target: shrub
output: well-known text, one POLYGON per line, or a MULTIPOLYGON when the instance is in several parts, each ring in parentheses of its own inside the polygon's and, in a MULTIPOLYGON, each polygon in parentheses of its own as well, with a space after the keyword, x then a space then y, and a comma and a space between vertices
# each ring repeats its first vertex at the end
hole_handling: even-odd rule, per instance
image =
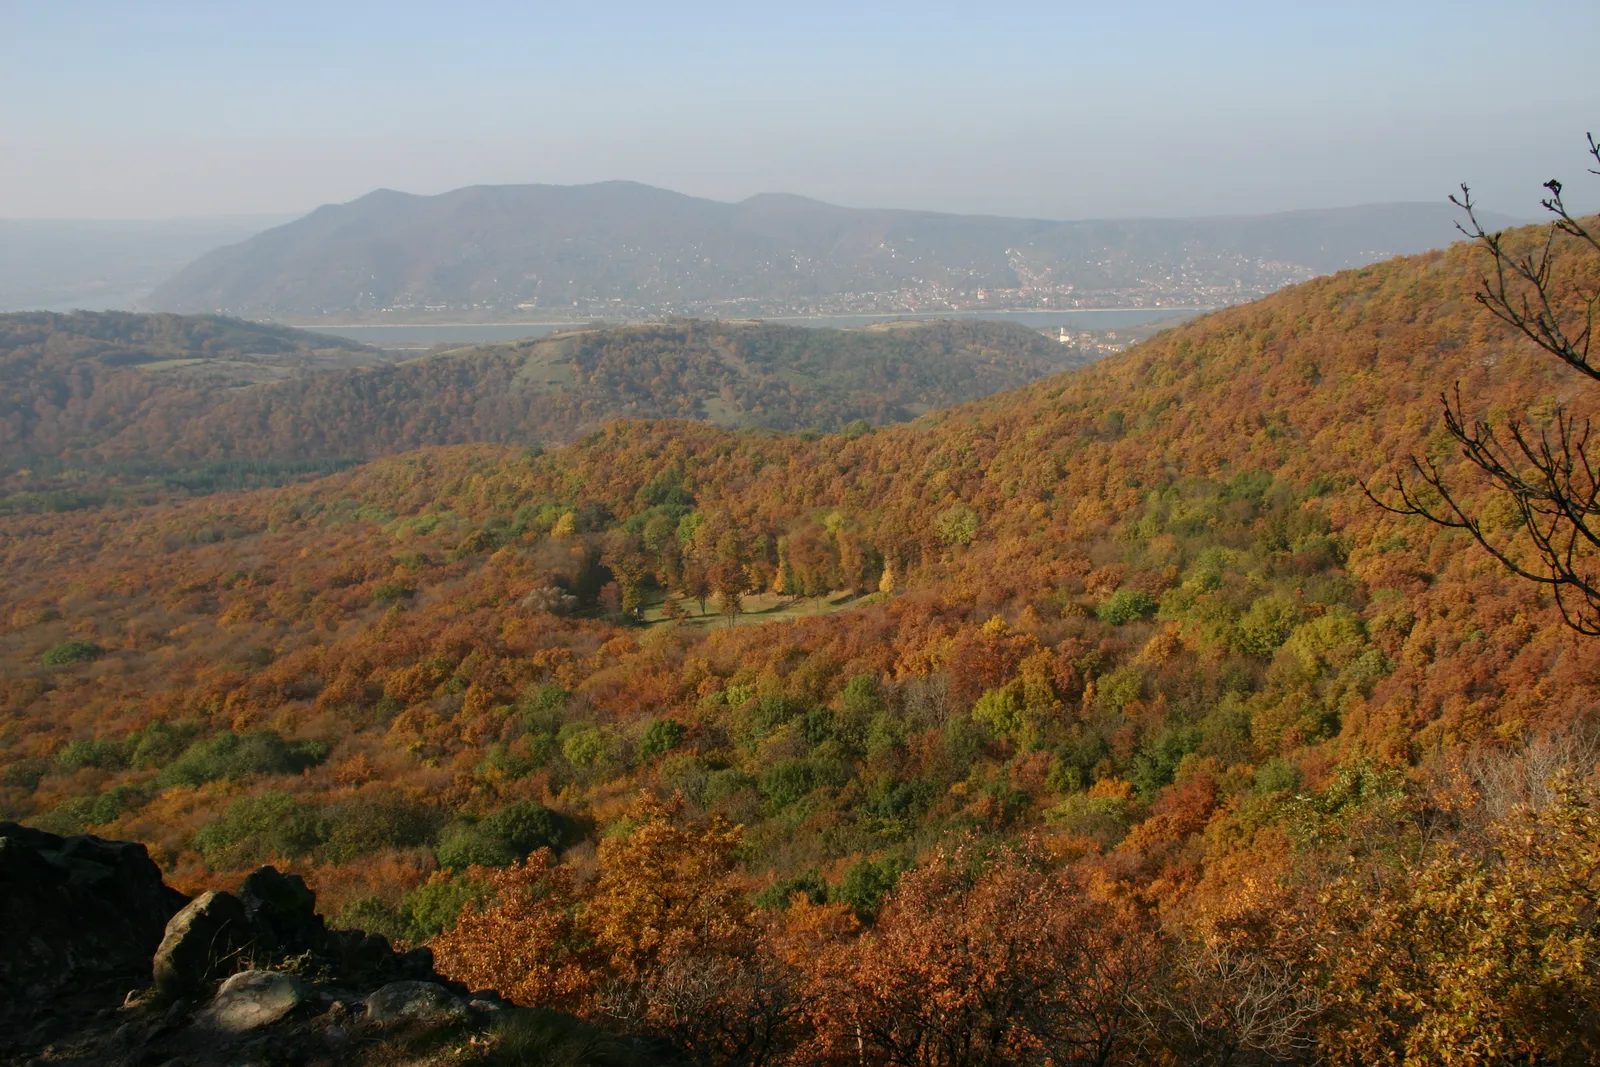
POLYGON ((1158 791, 1173 780, 1177 767, 1184 757, 1199 748, 1202 738, 1199 728, 1169 726, 1139 750, 1133 761, 1130 776, 1141 798, 1149 803, 1158 791))
POLYGON ((985 727, 966 714, 956 713, 948 719, 943 729, 941 751, 946 778, 952 782, 966 778, 972 767, 984 754, 991 739, 985 727))
POLYGON ((60 666, 96 660, 104 654, 104 650, 94 642, 79 640, 71 640, 53 646, 44 653, 42 661, 45 666, 60 666))
POLYGON ((569 763, 578 768, 591 768, 602 762, 610 753, 610 740, 603 731, 594 727, 582 727, 569 734, 562 742, 562 752, 569 763))
POLYGON ((698 756, 687 754, 670 755, 662 761, 658 773, 659 780, 665 785, 682 792, 685 797, 698 803, 705 799, 709 775, 708 767, 698 756))
POLYGON ((415 589, 400 580, 388 580, 375 585, 372 590, 371 596, 374 603, 381 606, 392 605, 415 595, 415 589))
POLYGON ((469 533, 460 540, 450 554, 453 559, 459 559, 493 550, 501 546, 502 538, 496 531, 480 528, 469 533))
POLYGON ((477 766, 477 772, 480 777, 491 778, 498 776, 511 779, 523 778, 532 773, 544 764, 553 748, 553 742, 548 734, 532 735, 526 746, 520 746, 517 752, 506 745, 497 743, 490 745, 477 766))
POLYGON ((443 872, 436 872, 427 882, 404 895, 400 909, 400 917, 409 938, 414 941, 424 941, 437 935, 452 925, 466 905, 486 900, 490 894, 489 887, 481 882, 457 875, 453 877, 443 872))
POLYGON ((341 909, 333 924, 337 929, 358 930, 368 933, 377 933, 393 941, 408 937, 408 926, 399 909, 375 894, 348 900, 341 909))
POLYGON ((1297 627, 1284 644, 1283 650, 1293 655, 1308 676, 1334 672, 1354 662, 1367 647, 1362 621, 1346 608, 1338 607, 1318 618, 1297 627))
POLYGON ((708 776, 703 792, 703 803, 708 807, 713 807, 756 785, 755 779, 733 768, 716 771, 708 776))
POLYGON ((890 855, 876 861, 862 859, 848 869, 836 890, 831 894, 832 898, 851 906, 863 921, 869 921, 876 915, 886 895, 892 891, 900 876, 911 864, 899 855, 890 855))
POLYGON ((1096 680, 1097 697, 1096 705, 1103 710, 1120 714, 1131 703, 1141 697, 1144 687, 1143 673, 1131 665, 1125 665, 1096 680))
POLYGON ((332 862, 343 862, 388 848, 406 848, 424 846, 433 839, 443 821, 443 814, 436 809, 393 790, 375 790, 360 796, 328 806, 324 811, 327 841, 322 850, 323 858, 332 862))
POLYGON ((904 739, 904 724, 900 719, 886 712, 881 712, 873 717, 867 726, 864 742, 864 750, 869 760, 879 761, 888 758, 901 747, 904 739))
POLYGON ((772 810, 780 811, 803 798, 814 788, 814 777, 809 762, 801 759, 782 760, 767 771, 760 780, 760 791, 772 810))
POLYGON ((677 747, 684 735, 684 726, 672 719, 656 719, 649 724, 644 733, 640 742, 639 750, 642 756, 649 758, 664 754, 677 747))
POLYGON ((1111 625, 1122 625, 1136 620, 1149 618, 1155 614, 1159 606, 1158 601, 1150 594, 1141 590, 1124 588, 1118 590, 1106 601, 1097 608, 1096 615, 1102 621, 1111 625))
POLYGON ((504 842, 519 860, 540 848, 558 849, 565 843, 568 829, 566 819, 536 801, 518 801, 486 817, 480 824, 485 832, 492 834, 504 842))
POLYGON ((1100 791, 1098 785, 1094 791, 1070 795, 1058 805, 1046 812, 1046 820, 1069 835, 1087 838, 1109 849, 1125 837, 1132 820, 1128 797, 1100 791))
POLYGON ((69 799, 34 821, 34 825, 51 832, 66 835, 82 833, 91 828, 104 825, 113 821, 125 810, 142 805, 147 799, 144 793, 135 787, 123 785, 94 797, 81 797, 69 799))
POLYGON ((1206 717, 1201 723, 1202 739, 1198 752, 1202 755, 1217 758, 1228 764, 1251 762, 1254 750, 1251 727, 1252 717, 1249 707, 1234 693, 1228 693, 1206 717))
POLYGON ((807 710, 807 703, 800 698, 783 695, 768 695, 758 699, 755 703, 744 708, 737 720, 737 730, 746 744, 752 747, 788 722, 804 714, 807 710))
POLYGON ((559 685, 551 684, 546 684, 537 689, 529 699, 525 700, 524 711, 541 711, 545 712, 558 711, 564 708, 569 696, 568 692, 559 685))
POLYGON ((41 757, 28 757, 8 764, 0 774, 0 783, 8 787, 31 791, 36 788, 41 779, 51 770, 52 763, 49 759, 41 757))
POLYGON ((520 801, 509 805, 480 820, 460 819, 446 827, 440 834, 435 852, 441 867, 459 870, 472 866, 505 867, 539 849, 557 850, 564 844, 568 834, 568 823, 562 816, 534 801, 520 801))
POLYGON ((274 857, 297 858, 310 854, 323 841, 323 828, 315 811, 285 793, 273 791, 236 800, 226 811, 221 819, 203 828, 194 837, 193 846, 214 869, 235 869, 260 864, 274 857))
POLYGON ((812 904, 821 905, 829 901, 829 887, 816 870, 810 870, 794 878, 779 881, 754 895, 753 902, 756 907, 765 910, 785 910, 797 895, 804 895, 812 904))
POLYGON ((1299 621, 1300 609, 1289 597, 1274 594, 1257 599, 1239 620, 1234 631, 1233 649, 1240 654, 1266 657, 1271 655, 1287 640, 1299 621))
POLYGON ((516 861, 517 857, 508 842, 480 822, 459 820, 446 826, 440 834, 435 849, 436 857, 441 868, 460 871, 472 866, 493 867, 505 867, 516 861))
POLYGON ((162 786, 184 785, 197 786, 220 779, 237 780, 254 774, 283 774, 298 773, 323 761, 327 755, 327 746, 320 742, 308 741, 288 743, 273 730, 259 730, 243 734, 226 731, 190 745, 176 761, 163 770, 158 779, 162 786))
POLYGON ((870 674, 860 674, 852 677, 840 692, 838 700, 841 718, 844 722, 859 723, 863 724, 885 709, 885 702, 877 677, 870 674))
POLYGON ((979 698, 972 710, 972 718, 988 727, 993 734, 1000 736, 1012 734, 1021 728, 1026 720, 1026 708, 1021 681, 1013 681, 998 689, 988 691, 979 698))
POLYGON ((106 740, 80 740, 67 743, 56 755, 54 761, 56 767, 64 771, 74 771, 90 767, 101 769, 119 769, 125 765, 124 744, 106 740))
POLYGON ((1256 793, 1267 794, 1282 792, 1292 792, 1300 787, 1302 778, 1299 766, 1281 758, 1275 758, 1265 763, 1257 769, 1253 779, 1256 793))
POLYGON ((980 522, 979 514, 968 505, 958 503, 940 512, 935 518, 935 529, 940 540, 949 547, 970 545, 975 538, 980 522))
POLYGON ((199 724, 189 720, 155 722, 128 736, 126 744, 129 753, 127 762, 139 770, 165 766, 182 753, 199 731, 199 724))
POLYGON ((1046 784, 1056 792, 1069 793, 1085 788, 1094 780, 1096 769, 1110 754, 1110 748, 1103 736, 1094 732, 1087 732, 1080 726, 1075 726, 1070 736, 1056 747, 1046 784))

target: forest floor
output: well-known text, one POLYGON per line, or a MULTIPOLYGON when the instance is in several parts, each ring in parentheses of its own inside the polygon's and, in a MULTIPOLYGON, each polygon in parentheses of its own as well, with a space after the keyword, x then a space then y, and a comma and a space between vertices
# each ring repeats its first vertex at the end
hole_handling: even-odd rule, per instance
MULTIPOLYGON (((715 601, 708 601, 706 613, 700 614, 698 602, 689 601, 683 602, 689 614, 679 622, 681 626, 701 628, 756 625, 830 613, 850 607, 859 602, 861 596, 848 590, 813 598, 794 598, 776 594, 752 594, 743 598, 744 611, 731 622, 728 617, 720 614, 715 601)), ((644 607, 643 616, 646 627, 653 627, 671 622, 663 613, 664 601, 644 607)))

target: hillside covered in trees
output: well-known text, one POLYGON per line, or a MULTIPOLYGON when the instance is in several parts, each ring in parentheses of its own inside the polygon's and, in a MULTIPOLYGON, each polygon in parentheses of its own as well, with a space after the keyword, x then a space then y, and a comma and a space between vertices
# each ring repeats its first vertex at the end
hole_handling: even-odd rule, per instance
POLYGON ((676 417, 775 429, 837 429, 851 422, 887 423, 1034 381, 1085 359, 1077 351, 1016 325, 983 321, 901 323, 859 330, 826 330, 761 324, 684 321, 571 332, 540 340, 457 349, 409 361, 341 339, 237 320, 109 314, 0 316, 0 468, 33 468, 47 480, 13 479, 13 491, 75 486, 71 472, 190 472, 178 480, 205 480, 204 464, 315 470, 318 464, 359 460, 428 445, 488 442, 529 446, 565 443, 615 417, 676 417))
POLYGON ((26 312, 0 315, 0 469, 43 459, 71 458, 147 421, 190 417, 217 393, 243 386, 328 370, 375 366, 389 361, 383 352, 341 338, 288 328, 215 317, 78 312, 72 313, 26 312))
MULTIPOLYGON (((302 873, 343 923, 433 945, 441 969, 464 982, 664 1041, 712 1063, 1593 1062, 1600 981, 1593 915, 1600 892, 1600 799, 1593 776, 1600 654, 1564 625, 1546 591, 1510 577, 1465 534, 1380 510, 1362 491, 1422 454, 1475 505, 1494 501, 1443 433, 1438 393, 1458 383, 1470 415, 1593 415, 1597 396, 1473 301, 1486 259, 1463 246, 1328 277, 1187 324, 1095 365, 899 425, 837 435, 777 435, 676 420, 614 421, 567 447, 541 453, 489 444, 410 450, 305 485, 0 520, 0 813, 45 827, 140 839, 181 886, 227 885, 267 858, 302 873), (750 625, 757 603, 823 601, 838 609, 780 624, 750 625)), ((1593 292, 1600 258, 1573 246, 1554 279, 1558 294, 1593 292)), ((1490 538, 1513 527, 1490 507, 1490 538)))

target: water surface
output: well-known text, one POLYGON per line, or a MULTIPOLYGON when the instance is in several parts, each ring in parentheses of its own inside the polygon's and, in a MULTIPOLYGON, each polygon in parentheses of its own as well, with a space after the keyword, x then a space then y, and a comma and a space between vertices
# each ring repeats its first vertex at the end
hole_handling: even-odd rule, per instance
MULTIPOLYGON (((1206 309, 1182 308, 1098 309, 1051 311, 1011 311, 927 313, 911 315, 875 314, 828 316, 771 316, 761 321, 816 328, 857 328, 894 321, 915 321, 933 318, 982 319, 1015 322, 1034 329, 1048 329, 1061 326, 1077 329, 1114 329, 1137 326, 1171 318, 1189 318, 1206 309)), ((400 348, 415 347, 424 348, 447 342, 466 344, 500 342, 541 337, 557 331, 583 328, 581 323, 530 322, 509 324, 309 325, 304 328, 384 347, 400 348)))

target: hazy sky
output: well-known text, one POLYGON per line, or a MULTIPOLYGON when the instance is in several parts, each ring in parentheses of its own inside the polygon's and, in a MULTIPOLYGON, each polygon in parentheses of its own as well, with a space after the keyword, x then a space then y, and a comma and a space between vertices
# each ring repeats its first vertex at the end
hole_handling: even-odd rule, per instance
POLYGON ((1554 175, 1600 193, 1600 178, 1583 179, 1582 134, 1600 127, 1593 49, 1600 40, 1600 3, 1412 2, 1131 3, 1127 2, 833 4, 409 3, 0 0, 0 217, 125 217, 298 212, 386 187, 427 194, 475 183, 574 182, 627 178, 722 200, 781 190, 857 206, 892 206, 1061 218, 1248 212, 1393 200, 1436 200, 1467 179, 1491 206, 1532 218, 1541 182, 1554 175))

